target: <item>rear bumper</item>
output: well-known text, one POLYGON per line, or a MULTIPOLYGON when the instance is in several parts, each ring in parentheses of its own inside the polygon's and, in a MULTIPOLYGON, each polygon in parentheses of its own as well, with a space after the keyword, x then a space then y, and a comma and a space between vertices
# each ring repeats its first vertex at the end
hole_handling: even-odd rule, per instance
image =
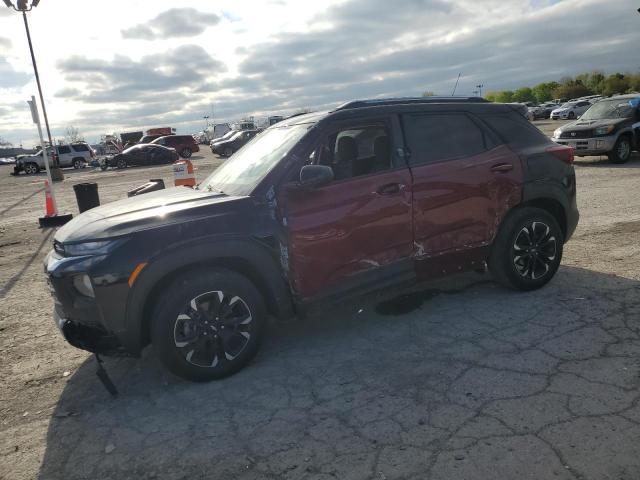
POLYGON ((600 137, 576 139, 558 138, 551 138, 557 144, 573 147, 575 156, 600 155, 605 154, 613 150, 617 137, 615 136, 603 136, 600 137))

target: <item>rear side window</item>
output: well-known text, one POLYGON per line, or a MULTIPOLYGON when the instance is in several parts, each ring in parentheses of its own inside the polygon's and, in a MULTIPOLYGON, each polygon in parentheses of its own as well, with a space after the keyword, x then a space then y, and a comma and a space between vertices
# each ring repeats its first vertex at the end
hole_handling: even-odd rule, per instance
POLYGON ((69 146, 59 146, 57 147, 59 155, 60 154, 67 154, 71 151, 69 146))
POLYGON ((88 146, 83 144, 75 144, 77 145, 72 145, 72 148, 77 152, 85 152, 89 151, 88 146))
POLYGON ((517 148, 526 148, 549 142, 544 135, 526 119, 517 113, 512 113, 508 113, 492 115, 482 115, 481 117, 501 138, 504 142, 517 148))
POLYGON ((483 131, 470 117, 463 113, 443 113, 439 114, 413 114, 403 115, 403 122, 407 144, 411 153, 411 164, 417 164, 430 163, 463 157, 472 156, 484 152, 493 146, 483 131))

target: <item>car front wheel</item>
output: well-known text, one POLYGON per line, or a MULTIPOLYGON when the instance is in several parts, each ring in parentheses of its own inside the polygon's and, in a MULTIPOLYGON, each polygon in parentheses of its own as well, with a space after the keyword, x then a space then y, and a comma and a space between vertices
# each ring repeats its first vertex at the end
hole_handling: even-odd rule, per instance
POLYGON ((31 175, 39 173, 40 168, 39 167, 36 163, 28 163, 24 165, 24 169, 25 173, 31 175))
POLYGON ((504 220, 493 245, 489 261, 489 268, 498 282, 510 288, 525 291, 537 289, 548 283, 558 270, 561 261, 564 241, 562 232, 555 218, 545 210, 533 207, 524 207, 514 211, 504 220))
POLYGON ((123 169, 127 167, 127 163, 125 159, 123 158, 119 158, 116 163, 116 167, 119 169, 123 169))
POLYGON ((608 153, 609 160, 613 163, 619 164, 626 163, 630 159, 631 153, 631 143, 629 137, 625 136, 621 136, 616 142, 612 151, 608 153))
POLYGON ((232 156, 233 152, 233 151, 231 147, 226 147, 224 150, 224 156, 228 157, 232 156))
POLYGON ((225 269, 204 270, 200 269, 184 273, 174 280, 161 296, 155 309, 151 331, 152 344, 163 364, 173 373, 182 378, 193 381, 206 381, 222 378, 239 371, 255 356, 263 339, 266 327, 266 310, 262 296, 250 280, 236 272, 225 269))

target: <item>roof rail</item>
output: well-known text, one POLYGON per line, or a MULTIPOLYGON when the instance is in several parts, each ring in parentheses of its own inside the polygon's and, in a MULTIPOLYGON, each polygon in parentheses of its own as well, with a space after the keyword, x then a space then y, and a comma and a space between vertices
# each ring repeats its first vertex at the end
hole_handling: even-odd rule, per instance
POLYGON ((483 103, 489 101, 481 97, 467 96, 432 96, 428 97, 406 97, 390 98, 372 99, 356 100, 345 103, 337 107, 332 112, 350 109, 363 108, 377 106, 405 104, 417 104, 440 103, 483 103))

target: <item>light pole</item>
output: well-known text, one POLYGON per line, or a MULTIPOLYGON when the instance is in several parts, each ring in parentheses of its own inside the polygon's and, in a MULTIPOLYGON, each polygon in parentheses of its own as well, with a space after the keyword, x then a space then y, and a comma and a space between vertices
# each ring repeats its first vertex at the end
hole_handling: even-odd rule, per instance
POLYGON ((484 86, 483 84, 480 84, 476 85, 477 90, 478 88, 479 96, 482 97, 482 89, 484 86))
MULTIPOLYGON (((54 148, 51 134, 41 85, 33 48, 27 19, 26 12, 30 11, 39 4, 40 0, 32 0, 30 5, 28 4, 28 0, 17 0, 15 7, 10 0, 3 0, 5 4, 8 8, 12 8, 16 11, 22 13, 30 51, 35 76, 36 80, 43 114, 49 143, 52 149, 54 148)), ((58 158, 54 151, 54 156, 53 165, 51 169, 52 181, 63 180, 64 177, 60 168, 58 158)))
POLYGON ((205 118, 206 124, 205 131, 209 126, 209 118, 211 118, 207 115, 203 116, 204 120, 205 118))

